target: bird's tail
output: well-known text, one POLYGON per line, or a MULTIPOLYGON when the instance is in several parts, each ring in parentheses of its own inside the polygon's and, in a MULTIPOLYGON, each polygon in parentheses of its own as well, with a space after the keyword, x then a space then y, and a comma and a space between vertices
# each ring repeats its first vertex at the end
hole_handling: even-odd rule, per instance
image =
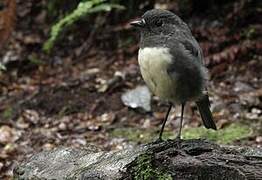
POLYGON ((210 109, 210 103, 209 98, 207 94, 205 94, 201 99, 196 102, 198 108, 202 119, 203 121, 204 126, 209 129, 210 128, 216 130, 217 130, 217 128, 215 122, 213 121, 213 117, 211 112, 210 109))

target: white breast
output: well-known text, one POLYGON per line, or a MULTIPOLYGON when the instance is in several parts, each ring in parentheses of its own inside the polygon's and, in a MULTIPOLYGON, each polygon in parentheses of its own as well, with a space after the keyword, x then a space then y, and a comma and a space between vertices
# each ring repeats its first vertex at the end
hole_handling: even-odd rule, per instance
POLYGON ((168 66, 170 66, 172 62, 172 57, 170 53, 168 48, 161 48, 156 47, 152 48, 144 48, 139 50, 138 61, 139 63, 142 76, 149 88, 153 93, 160 97, 160 98, 169 100, 174 96, 175 86, 175 80, 171 77, 168 75, 167 70, 168 66))

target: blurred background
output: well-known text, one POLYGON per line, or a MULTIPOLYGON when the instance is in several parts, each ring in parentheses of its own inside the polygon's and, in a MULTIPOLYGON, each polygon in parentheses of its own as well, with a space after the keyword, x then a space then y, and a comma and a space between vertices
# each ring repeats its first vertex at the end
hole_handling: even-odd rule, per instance
MULTIPOLYGON (((152 96, 144 84, 139 71, 137 60, 139 33, 129 25, 129 22, 140 17, 145 11, 154 8, 159 8, 171 10, 178 15, 188 24, 203 50, 206 64, 210 73, 209 92, 211 98, 213 115, 219 130, 216 132, 204 129, 195 104, 187 104, 182 138, 208 138, 221 144, 242 145, 261 147, 262 143, 262 57, 261 53, 262 17, 262 10, 261 1, 257 0, 169 0, 73 0, 0 0, 0 140, 0 179, 10 179, 12 175, 12 168, 19 162, 33 153, 45 150, 49 150, 60 146, 83 147, 89 144, 93 144, 105 150, 116 150, 131 147, 143 143, 149 142, 157 138, 161 124, 167 110, 167 104, 152 96)), ((165 138, 174 138, 178 128, 178 122, 180 107, 176 107, 172 112, 164 133, 165 138)))

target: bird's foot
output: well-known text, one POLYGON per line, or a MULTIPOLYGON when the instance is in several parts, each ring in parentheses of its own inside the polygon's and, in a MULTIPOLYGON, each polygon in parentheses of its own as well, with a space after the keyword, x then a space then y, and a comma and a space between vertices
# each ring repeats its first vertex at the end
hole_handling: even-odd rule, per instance
POLYGON ((182 140, 180 135, 177 135, 175 139, 177 141, 181 141, 182 140))
POLYGON ((164 141, 162 138, 158 138, 151 143, 153 144, 158 144, 164 141))
POLYGON ((177 147, 180 148, 181 148, 181 144, 182 140, 180 135, 177 135, 177 138, 176 136, 175 140, 177 143, 177 147))

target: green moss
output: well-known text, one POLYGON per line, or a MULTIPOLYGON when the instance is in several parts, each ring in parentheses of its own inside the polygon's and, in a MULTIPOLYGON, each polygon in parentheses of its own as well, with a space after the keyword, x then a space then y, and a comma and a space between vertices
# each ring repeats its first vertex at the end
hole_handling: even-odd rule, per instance
POLYGON ((131 170, 132 178, 132 179, 137 180, 142 180, 140 179, 147 180, 151 179, 162 180, 172 180, 172 176, 163 170, 156 168, 153 167, 152 160, 152 155, 150 154, 141 154, 136 160, 134 165, 131 170))
MULTIPOLYGON (((204 128, 205 127, 193 128, 186 128, 182 130, 182 139, 186 139, 205 138, 223 144, 229 144, 237 140, 242 139, 248 137, 252 133, 252 129, 248 126, 243 124, 238 123, 234 123, 222 129, 220 129, 216 131, 204 128)), ((115 129, 110 133, 112 137, 123 138, 125 138, 130 141, 144 143, 150 142, 158 138, 159 129, 157 128, 149 129, 127 128, 117 128, 119 129, 115 129)), ((163 134, 163 139, 175 139, 176 135, 177 134, 173 131, 168 130, 166 129, 163 134)))
POLYGON ((6 108, 2 114, 2 117, 5 119, 10 119, 13 115, 14 111, 13 113, 13 108, 11 107, 7 107, 9 108, 6 108))
POLYGON ((163 139, 175 139, 176 138, 176 134, 175 131, 171 130, 166 130, 164 131, 162 137, 163 135, 163 139))
POLYGON ((203 138, 209 139, 223 144, 228 144, 233 142, 236 140, 242 139, 248 137, 252 132, 251 128, 250 128, 246 125, 235 123, 236 124, 232 124, 225 128, 217 131, 211 130, 209 130, 203 127, 197 128, 188 128, 183 130, 182 136, 184 139, 203 138))
POLYGON ((125 138, 129 140, 130 141, 136 142, 140 142, 144 143, 152 141, 154 138, 153 134, 155 133, 154 130, 148 130, 133 128, 119 128, 115 129, 110 133, 112 137, 121 138, 125 138))
MULTIPOLYGON (((144 129, 132 128, 117 128, 119 129, 115 129, 110 133, 112 137, 121 138, 125 138, 130 141, 143 143, 147 143, 153 141, 157 139, 159 135, 159 128, 144 129)), ((166 129, 163 133, 163 139, 175 139, 176 135, 174 131, 171 131, 166 129)))

